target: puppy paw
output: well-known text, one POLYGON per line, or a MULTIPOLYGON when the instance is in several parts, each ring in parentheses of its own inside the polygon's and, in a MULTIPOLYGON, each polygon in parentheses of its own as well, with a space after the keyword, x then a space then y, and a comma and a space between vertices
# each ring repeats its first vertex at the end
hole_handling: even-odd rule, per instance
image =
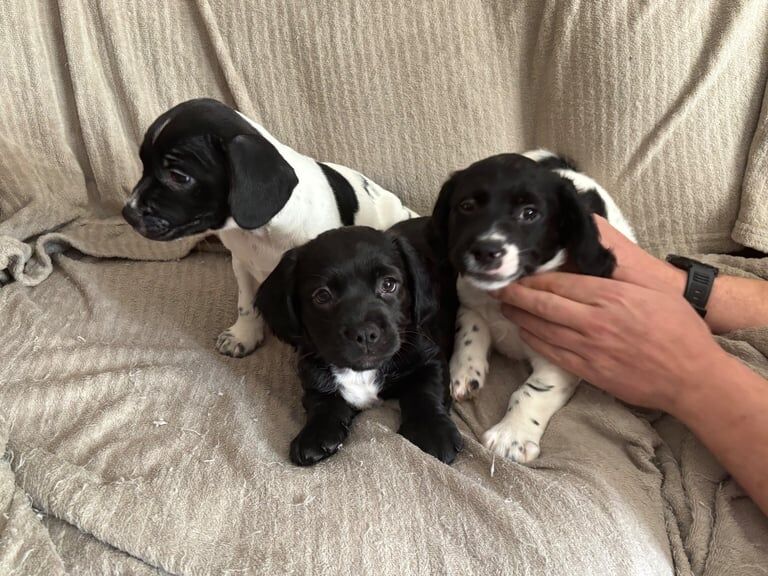
POLYGON ((450 366, 451 382, 450 388, 452 397, 457 401, 462 401, 470 399, 477 394, 484 384, 488 367, 487 361, 476 359, 470 360, 457 358, 455 354, 450 366))
POLYGON ((422 450, 447 464, 452 463, 463 447, 463 439, 454 422, 446 415, 436 415, 435 417, 417 421, 402 422, 399 433, 422 450))
POLYGON ((541 428, 532 423, 521 422, 521 418, 515 418, 508 420, 503 420, 484 433, 482 440, 485 446, 499 456, 524 464, 532 461, 538 457, 540 453, 541 428))
POLYGON ((321 425, 316 425, 311 423, 306 425, 290 444, 290 461, 299 466, 310 466, 333 455, 341 448, 342 444, 348 433, 347 429, 340 423, 325 423, 321 425))
POLYGON ((216 348, 221 354, 233 357, 240 358, 249 354, 259 346, 264 340, 263 322, 253 320, 255 319, 247 320, 241 318, 232 326, 219 335, 216 344, 216 348))

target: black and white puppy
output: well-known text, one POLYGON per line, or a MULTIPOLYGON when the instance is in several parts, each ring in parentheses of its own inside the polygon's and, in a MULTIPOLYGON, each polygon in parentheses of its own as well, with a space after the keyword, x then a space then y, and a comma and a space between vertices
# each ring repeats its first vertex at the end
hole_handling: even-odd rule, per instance
POLYGON ((347 227, 323 233, 305 245, 289 251, 258 290, 257 305, 274 335, 298 349, 298 371, 304 392, 303 401, 308 421, 290 445, 290 459, 297 465, 311 465, 335 453, 347 437, 352 420, 358 412, 388 398, 399 398, 402 417, 399 433, 426 452, 450 464, 462 446, 461 436, 449 415, 450 403, 448 364, 458 303, 455 292, 455 276, 450 268, 438 269, 428 257, 417 252, 414 246, 426 246, 426 218, 401 223, 387 233, 367 227, 347 227))
POLYGON ((444 255, 458 271, 457 288, 460 302, 455 351, 450 363, 452 396, 459 400, 467 399, 482 388, 488 371, 488 356, 491 346, 507 357, 530 360, 533 371, 523 386, 513 393, 505 417, 483 435, 483 443, 499 455, 524 463, 535 459, 540 451, 540 439, 552 416, 571 398, 579 379, 536 354, 519 339, 517 327, 502 315, 499 302, 487 294, 525 276, 559 268, 567 262, 582 274, 610 277, 615 267, 614 255, 602 246, 592 213, 600 214, 634 242, 633 231, 608 193, 592 179, 576 170, 565 160, 545 150, 535 150, 522 154, 502 154, 479 161, 452 175, 442 188, 435 206, 432 221, 433 245, 446 247, 444 255))
POLYGON ((213 231, 232 253, 232 263, 238 287, 238 317, 236 322, 219 336, 216 347, 223 354, 239 357, 249 354, 262 342, 264 335, 263 321, 253 304, 258 286, 274 268, 285 251, 302 244, 324 231, 345 225, 360 224, 385 229, 402 220, 416 216, 394 195, 350 168, 316 161, 279 142, 261 126, 226 105, 211 99, 196 99, 179 104, 158 117, 147 131, 139 151, 144 171, 123 211, 124 218, 142 235, 155 240, 170 240, 184 236, 213 231))

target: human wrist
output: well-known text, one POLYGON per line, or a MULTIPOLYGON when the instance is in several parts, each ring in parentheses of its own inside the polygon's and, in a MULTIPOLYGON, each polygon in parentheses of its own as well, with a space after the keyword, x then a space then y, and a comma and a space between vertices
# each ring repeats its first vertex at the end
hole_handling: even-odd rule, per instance
POLYGON ((712 350, 703 351, 694 365, 680 370, 674 392, 663 409, 692 428, 696 427, 702 418, 706 419, 706 415, 711 412, 711 408, 724 400, 727 394, 734 391, 734 387, 739 381, 738 374, 747 369, 740 361, 723 350, 714 341, 712 350))

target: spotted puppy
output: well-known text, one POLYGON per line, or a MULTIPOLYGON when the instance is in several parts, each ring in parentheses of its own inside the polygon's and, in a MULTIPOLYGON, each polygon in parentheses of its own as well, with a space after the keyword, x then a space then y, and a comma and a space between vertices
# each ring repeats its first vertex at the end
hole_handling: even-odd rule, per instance
POLYGON ((445 255, 459 274, 457 286, 460 301, 455 348, 450 365, 452 395, 458 400, 466 400, 482 388, 488 371, 488 356, 491 346, 510 358, 529 359, 533 370, 526 383, 513 393, 505 417, 483 435, 483 443, 499 455, 523 463, 536 459, 540 451, 540 439, 551 417, 571 398, 579 378, 559 368, 528 348, 518 336, 518 328, 502 315, 499 302, 488 294, 525 276, 558 269, 567 261, 581 273, 609 278, 615 267, 614 255, 600 244, 598 231, 592 217, 593 212, 606 217, 611 224, 634 241, 633 231, 614 202, 603 188, 563 159, 547 151, 536 150, 522 154, 502 154, 479 161, 456 173, 444 184, 435 206, 432 223, 433 244, 445 247, 445 255))
POLYGON ((238 287, 238 317, 236 322, 219 336, 216 347, 222 354, 239 357, 249 354, 264 340, 264 324, 253 303, 258 286, 275 267, 284 252, 302 244, 325 231, 345 225, 360 224, 383 230, 400 221, 416 216, 395 196, 357 172, 344 166, 316 161, 279 142, 259 124, 220 102, 210 99, 196 99, 179 104, 158 117, 148 129, 140 148, 143 173, 123 211, 124 218, 140 233, 150 239, 165 241, 205 232, 213 232, 232 253, 232 263, 238 287))

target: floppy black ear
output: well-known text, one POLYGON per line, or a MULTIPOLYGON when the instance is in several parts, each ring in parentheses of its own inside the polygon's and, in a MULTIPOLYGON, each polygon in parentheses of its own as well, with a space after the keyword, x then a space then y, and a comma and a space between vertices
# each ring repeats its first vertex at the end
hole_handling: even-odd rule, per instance
POLYGON ((247 229, 255 229, 264 225, 281 210, 288 200, 298 181, 295 171, 280 154, 274 146, 262 136, 257 134, 237 135, 226 144, 229 166, 230 183, 229 202, 231 214, 238 226, 247 229))
POLYGON ((419 326, 437 313, 437 302, 430 277, 425 265, 412 245, 403 237, 394 234, 393 241, 403 260, 407 270, 411 300, 413 321, 419 326))
POLYGON ((561 214, 560 231, 564 240, 569 260, 575 265, 580 273, 602 277, 610 277, 615 269, 616 263, 614 255, 600 243, 599 233, 591 212, 585 203, 579 201, 577 192, 571 181, 563 180, 558 191, 560 202, 561 214))
POLYGON ((295 271, 297 259, 297 249, 292 249, 284 254, 278 265, 259 287, 256 298, 256 305, 270 329, 281 340, 289 344, 296 346, 301 342, 302 332, 295 295, 295 271))
POLYGON ((448 250, 447 250, 449 231, 449 221, 452 195, 455 188, 455 176, 455 172, 442 186, 434 206, 427 232, 428 239, 431 249, 442 260, 448 259, 448 250))

